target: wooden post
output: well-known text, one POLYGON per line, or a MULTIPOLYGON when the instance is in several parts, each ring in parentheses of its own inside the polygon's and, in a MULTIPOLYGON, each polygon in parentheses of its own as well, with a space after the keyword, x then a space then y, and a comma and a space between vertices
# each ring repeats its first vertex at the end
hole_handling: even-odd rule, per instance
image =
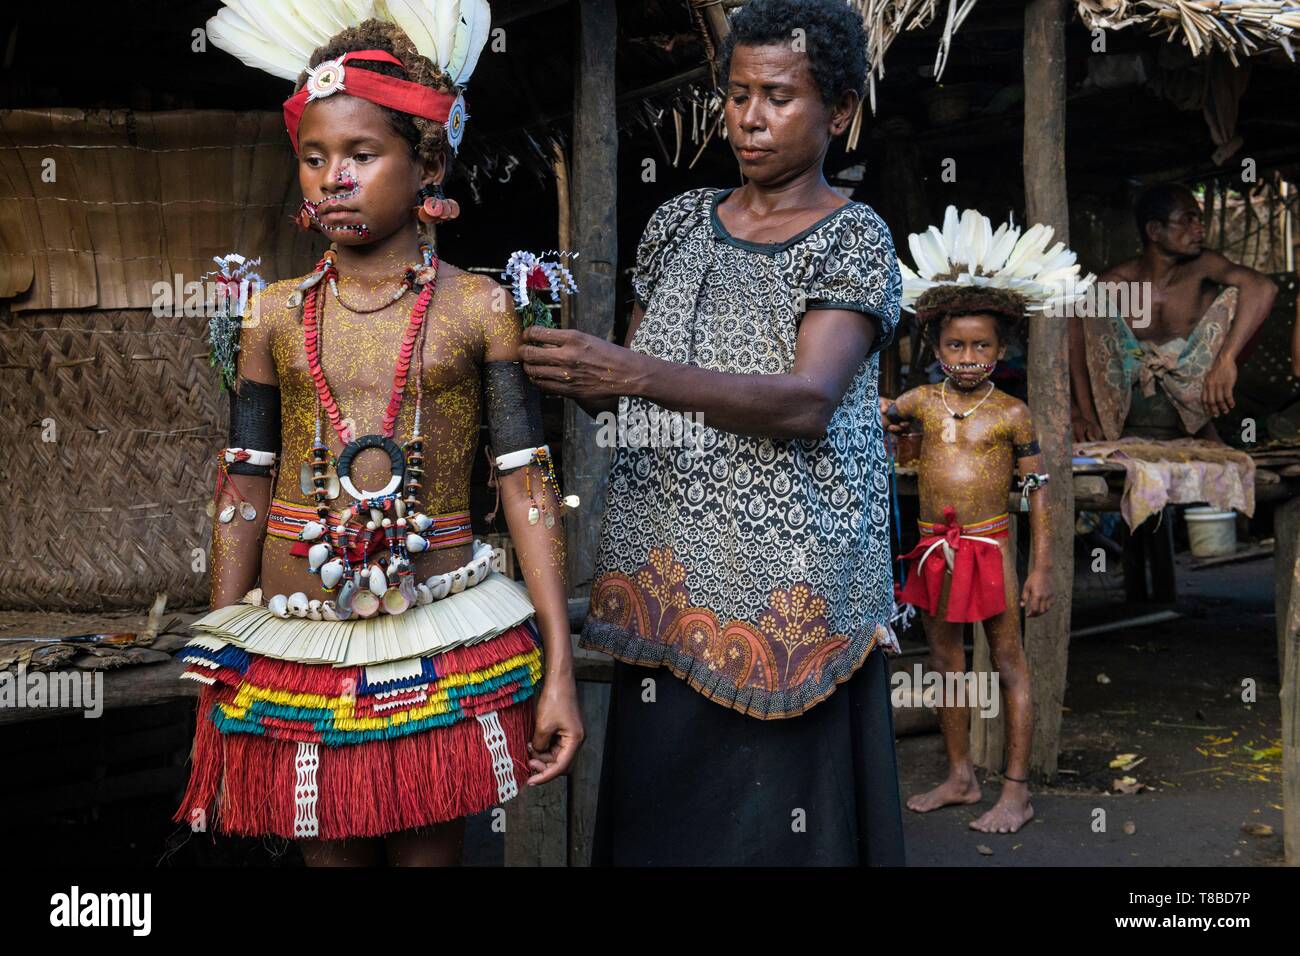
POLYGON ((1286 502, 1276 509, 1274 519, 1275 547, 1275 581, 1279 667, 1280 671, 1283 761, 1284 850, 1286 863, 1293 866, 1300 865, 1300 563, 1297 559, 1300 548, 1300 497, 1286 502))
MULTIPOLYGON (((1285 660, 1281 693, 1283 764, 1284 854, 1287 865, 1300 866, 1300 627, 1296 626, 1296 616, 1294 607, 1288 617, 1289 628, 1286 637, 1285 660)), ((1292 588, 1293 598, 1300 589, 1299 578, 1293 578, 1292 588)))
POLYGON ((1279 679, 1285 679, 1287 649, 1290 636, 1300 627, 1300 594, 1293 595, 1297 573, 1297 560, 1300 556, 1300 498, 1294 498, 1277 506, 1274 513, 1275 561, 1275 605, 1279 679))
POLYGON ((580 680, 578 684, 579 703, 587 736, 570 775, 568 810, 568 865, 572 867, 586 867, 591 865, 596 812, 598 799, 606 724, 608 719, 611 688, 607 681, 580 680))
MULTIPOLYGON (((1068 654, 1068 640, 1072 593, 1074 522, 1067 319, 1045 317, 1032 320, 1028 350, 1029 396, 1041 444, 1045 468, 1053 479, 1038 495, 1046 494, 1052 517, 1049 526, 1054 605, 1046 615, 1027 619, 1025 636, 1034 713, 1030 771, 1042 779, 1056 774, 1068 654)), ((1065 44, 1066 0, 1033 0, 1026 6, 1023 63, 1025 98, 1023 158, 1027 222, 1053 225, 1056 240, 1067 242, 1069 225, 1065 162, 1065 44)))
MULTIPOLYGON (((617 39, 617 5, 603 0, 581 0, 577 5, 577 72, 575 90, 571 194, 573 239, 577 255, 573 271, 579 291, 573 302, 573 328, 608 340, 614 326, 617 252, 616 209, 617 187, 617 140, 615 66, 617 39)), ((604 503, 611 452, 596 443, 597 423, 572 402, 565 402, 564 469, 564 492, 580 495, 581 508, 566 521, 567 572, 571 595, 584 595, 590 592, 604 503)))

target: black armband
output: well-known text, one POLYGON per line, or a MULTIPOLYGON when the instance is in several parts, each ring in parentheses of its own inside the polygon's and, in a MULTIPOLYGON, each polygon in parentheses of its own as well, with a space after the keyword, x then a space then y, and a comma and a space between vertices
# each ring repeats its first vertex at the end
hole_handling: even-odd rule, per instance
MULTIPOLYGON (((230 390, 229 451, 254 452, 254 457, 263 458, 267 455, 278 456, 281 450, 281 400, 279 386, 241 379, 237 384, 237 390, 230 390)), ((247 460, 231 460, 228 466, 229 473, 235 475, 269 476, 271 472, 270 464, 255 464, 247 460)))
POLYGON ((1013 444, 1013 450, 1016 458, 1022 458, 1040 454, 1041 450, 1038 440, 1035 438, 1026 443, 1017 443, 1013 444))
POLYGON ((897 407, 896 403, 891 402, 885 412, 885 417, 894 424, 898 424, 904 421, 904 417, 897 407))
MULTIPOLYGON (((526 449, 531 450, 543 445, 545 440, 542 424, 540 391, 525 374, 521 363, 504 361, 485 362, 483 379, 484 391, 484 403, 489 430, 489 439, 493 455, 498 458, 526 449)), ((503 474, 515 468, 502 468, 503 474)))

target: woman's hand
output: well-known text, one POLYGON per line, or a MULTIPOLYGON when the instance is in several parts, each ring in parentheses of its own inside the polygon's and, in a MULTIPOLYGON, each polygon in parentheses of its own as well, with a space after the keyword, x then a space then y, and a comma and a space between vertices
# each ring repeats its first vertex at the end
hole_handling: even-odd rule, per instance
POLYGON ((582 331, 531 326, 524 331, 524 344, 520 346, 519 355, 526 373, 537 386, 545 391, 579 400, 614 398, 635 393, 637 383, 641 376, 641 355, 582 331))
POLYGON ((536 773, 527 780, 528 786, 537 786, 568 772, 585 737, 577 700, 576 683, 571 674, 566 677, 546 677, 536 704, 535 732, 529 746, 531 754, 527 765, 536 773))

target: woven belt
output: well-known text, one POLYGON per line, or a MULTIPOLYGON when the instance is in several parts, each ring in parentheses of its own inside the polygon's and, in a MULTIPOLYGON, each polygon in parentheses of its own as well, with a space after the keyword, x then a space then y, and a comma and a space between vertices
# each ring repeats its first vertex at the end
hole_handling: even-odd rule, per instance
MULTIPOLYGON (((954 568, 955 553, 954 546, 946 536, 950 529, 948 525, 922 521, 918 521, 918 526, 923 537, 932 537, 936 538, 920 557, 916 567, 918 572, 923 568, 927 560, 937 549, 941 549, 946 564, 950 571, 954 568)), ((971 525, 959 525, 960 533, 957 540, 958 545, 963 541, 976 541, 997 546, 999 542, 989 535, 1000 537, 1006 534, 1009 528, 1009 515, 1005 513, 996 517, 971 525)))
MULTIPOLYGON (((306 522, 319 520, 314 506, 298 504, 273 497, 268 513, 267 532, 271 536, 294 541, 299 541, 300 531, 306 522)), ((470 512, 465 510, 432 516, 432 524, 423 536, 429 540, 429 550, 444 549, 472 543, 473 539, 470 512)))
MULTIPOLYGON (((1009 514, 1004 513, 996 517, 973 524, 961 525, 961 536, 986 535, 996 535, 1007 531, 1010 525, 1009 514)), ((918 529, 923 536, 931 536, 945 533, 948 525, 941 523, 918 521, 918 529)))

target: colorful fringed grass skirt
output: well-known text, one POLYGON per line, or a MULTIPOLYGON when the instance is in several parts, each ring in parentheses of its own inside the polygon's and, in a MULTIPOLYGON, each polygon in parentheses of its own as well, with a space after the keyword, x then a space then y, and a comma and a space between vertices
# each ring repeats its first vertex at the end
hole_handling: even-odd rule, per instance
MULTIPOLYGON (((541 641, 530 617, 486 638, 411 658, 349 665, 278 659, 249 650, 212 631, 190 643, 179 655, 189 665, 183 677, 202 682, 189 785, 174 819, 194 827, 232 834, 331 839, 374 836, 460 818, 511 799, 527 774, 527 745, 533 732, 533 696, 541 676, 541 641)), ((305 636, 322 626, 338 628, 339 622, 300 621, 305 636)))

